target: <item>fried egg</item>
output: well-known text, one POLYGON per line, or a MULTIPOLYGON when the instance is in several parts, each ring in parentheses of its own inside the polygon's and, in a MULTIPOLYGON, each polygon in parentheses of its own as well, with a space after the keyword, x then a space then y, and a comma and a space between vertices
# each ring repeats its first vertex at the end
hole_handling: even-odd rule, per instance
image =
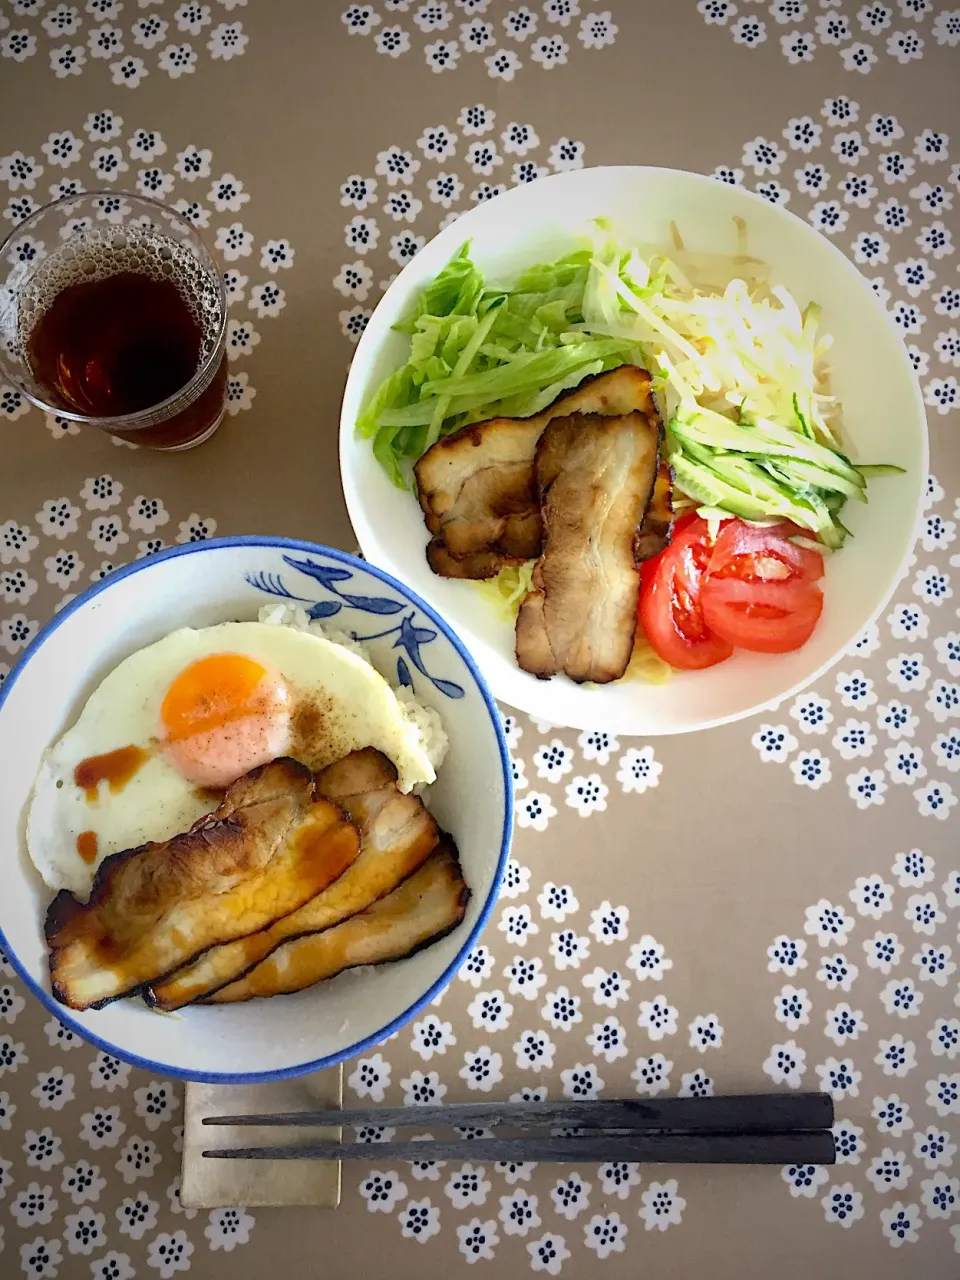
POLYGON ((417 727, 386 680, 357 654, 320 636, 285 626, 251 622, 179 630, 128 657, 106 676, 87 701, 74 725, 45 753, 35 784, 26 824, 27 851, 47 885, 87 898, 97 867, 108 854, 173 837, 216 806, 223 788, 251 769, 287 754, 316 771, 358 748, 375 746, 396 764, 402 791, 434 781, 435 773, 417 727))

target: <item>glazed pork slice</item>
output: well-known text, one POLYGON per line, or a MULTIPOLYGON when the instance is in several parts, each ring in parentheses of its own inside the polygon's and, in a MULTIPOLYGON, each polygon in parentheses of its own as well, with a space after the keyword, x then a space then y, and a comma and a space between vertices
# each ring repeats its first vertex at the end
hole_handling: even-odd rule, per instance
MULTIPOLYGON (((426 559, 431 569, 441 577, 467 577, 471 579, 484 579, 497 576, 500 570, 508 564, 522 564, 540 555, 540 511, 532 511, 516 517, 517 525, 524 524, 531 533, 525 541, 500 539, 493 546, 455 556, 442 538, 431 538, 426 547, 426 559), (504 545, 512 549, 508 554, 503 552, 504 545)), ((518 534, 525 532, 518 526, 518 534)))
POLYGON ((652 497, 637 535, 635 545, 635 558, 638 564, 652 558, 662 552, 670 542, 673 519, 673 475, 669 464, 663 461, 659 466, 652 497))
POLYGON ((470 895, 462 876, 452 839, 445 835, 423 865, 389 894, 372 904, 366 910, 325 931, 285 942, 242 978, 208 997, 203 1003, 222 1004, 298 991, 354 967, 380 964, 406 958, 447 934, 462 921, 470 895))
POLYGON ((329 928, 363 909, 392 890, 424 861, 436 845, 440 834, 435 822, 418 796, 402 794, 396 786, 397 772, 390 760, 374 748, 366 748, 352 753, 321 772, 316 779, 317 792, 342 807, 360 829, 361 853, 344 875, 297 910, 256 933, 210 949, 191 964, 150 987, 146 994, 147 1003, 164 1010, 175 1010, 222 987, 256 965, 287 939, 329 928))
POLYGON ((529 558, 539 553, 541 535, 533 470, 530 460, 520 464, 510 463, 486 467, 465 481, 449 519, 442 526, 440 534, 449 550, 454 556, 465 556, 482 549, 495 549, 502 557, 529 558))
POLYGON ((427 545, 426 557, 431 570, 440 577, 480 580, 495 577, 505 563, 509 563, 497 551, 485 549, 458 557, 452 555, 441 536, 434 536, 427 545))
POLYGON ((428 557, 432 569, 442 576, 479 578, 493 577, 503 566, 539 556, 542 530, 534 465, 537 442, 551 420, 577 413, 620 415, 634 411, 656 415, 648 372, 633 366, 624 366, 588 379, 533 418, 497 418, 461 429, 436 443, 420 458, 415 468, 418 496, 429 531, 434 535, 428 557), (451 561, 462 561, 459 570, 451 561))
POLYGON ((260 930, 298 907, 335 881, 360 854, 360 833, 339 805, 315 794, 313 774, 295 760, 282 758, 254 770, 232 785, 217 810, 188 831, 167 841, 111 855, 99 867, 87 905, 61 890, 48 909, 45 925, 53 992, 61 1002, 77 1010, 102 1006, 178 968, 207 948, 260 930))
MULTIPOLYGON (((466 428, 438 442, 416 463, 417 488, 428 529, 453 557, 464 558, 484 553, 493 558, 483 576, 494 576, 504 564, 521 562, 539 554, 541 534, 533 464, 536 444, 545 424, 543 415, 528 419, 495 419, 466 428)), ((430 561, 435 572, 442 567, 430 561)), ((474 576, 456 573, 443 576, 474 576)))
POLYGON ((533 572, 533 588, 521 604, 516 626, 516 654, 519 667, 545 679, 562 672, 577 682, 607 683, 623 676, 632 654, 639 592, 639 570, 633 553, 636 536, 651 498, 658 468, 659 423, 652 415, 636 412, 617 417, 574 415, 555 421, 544 431, 537 449, 536 466, 544 529, 543 552, 533 572))

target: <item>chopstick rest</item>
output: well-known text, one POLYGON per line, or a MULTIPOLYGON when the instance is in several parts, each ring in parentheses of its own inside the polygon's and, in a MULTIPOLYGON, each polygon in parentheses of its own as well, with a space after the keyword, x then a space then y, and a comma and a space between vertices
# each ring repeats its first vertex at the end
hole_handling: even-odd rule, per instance
POLYGON ((213 1112, 265 1109, 310 1113, 321 1107, 336 1114, 342 1098, 342 1075, 340 1066, 292 1078, 249 1085, 186 1083, 184 1103, 184 1130, 180 1198, 185 1208, 208 1209, 229 1206, 303 1206, 336 1209, 340 1198, 340 1165, 332 1161, 317 1162, 298 1155, 305 1141, 340 1140, 339 1120, 328 1128, 313 1130, 298 1128, 261 1130, 253 1128, 203 1128, 203 1120, 213 1112), (289 1157, 275 1162, 203 1159, 204 1149, 217 1145, 229 1149, 243 1143, 263 1143, 269 1141, 289 1150, 289 1157))

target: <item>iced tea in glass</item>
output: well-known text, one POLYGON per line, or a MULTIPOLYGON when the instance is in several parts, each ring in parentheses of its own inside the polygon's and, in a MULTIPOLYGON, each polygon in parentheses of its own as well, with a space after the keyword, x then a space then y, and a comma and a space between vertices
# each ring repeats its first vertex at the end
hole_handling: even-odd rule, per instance
POLYGON ((19 224, 0 248, 0 261, 7 274, 0 296, 0 363, 6 376, 32 401, 47 412, 100 429, 137 444, 168 451, 192 448, 212 436, 222 420, 226 400, 227 360, 225 349, 227 300, 220 271, 194 228, 176 213, 154 201, 119 192, 94 192, 49 204, 19 224))

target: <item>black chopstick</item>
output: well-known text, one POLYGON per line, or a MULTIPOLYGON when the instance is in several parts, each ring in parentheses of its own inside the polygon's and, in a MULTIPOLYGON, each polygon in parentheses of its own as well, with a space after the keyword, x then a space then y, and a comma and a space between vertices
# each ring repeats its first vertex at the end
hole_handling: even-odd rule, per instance
POLYGON ((201 1155, 214 1159, 267 1160, 384 1160, 421 1161, 474 1159, 480 1161, 578 1163, 614 1162, 780 1165, 799 1164, 826 1165, 835 1163, 835 1144, 831 1130, 757 1134, 693 1133, 639 1133, 620 1135, 597 1133, 580 1137, 523 1136, 518 1138, 338 1144, 321 1142, 302 1146, 207 1149, 201 1155))
POLYGON ((485 1127, 499 1124, 520 1129, 549 1126, 591 1129, 640 1131, 661 1130, 743 1134, 829 1129, 834 1120, 833 1100, 823 1092, 650 1100, 606 1100, 575 1102, 479 1103, 344 1110, 328 1109, 288 1113, 225 1115, 203 1117, 204 1125, 233 1126, 339 1127, 343 1125, 389 1127, 485 1127))
POLYGON ((472 1158, 480 1161, 590 1163, 616 1160, 653 1163, 750 1164, 833 1164, 837 1156, 831 1127, 834 1119, 833 1099, 822 1093, 722 1097, 528 1103, 468 1103, 437 1107, 381 1108, 203 1117, 203 1124, 218 1126, 313 1127, 490 1127, 499 1124, 516 1129, 576 1129, 575 1135, 528 1132, 515 1137, 480 1136, 472 1139, 341 1143, 333 1141, 278 1147, 267 1146, 205 1150, 201 1155, 214 1159, 408 1160, 425 1161, 472 1158))

